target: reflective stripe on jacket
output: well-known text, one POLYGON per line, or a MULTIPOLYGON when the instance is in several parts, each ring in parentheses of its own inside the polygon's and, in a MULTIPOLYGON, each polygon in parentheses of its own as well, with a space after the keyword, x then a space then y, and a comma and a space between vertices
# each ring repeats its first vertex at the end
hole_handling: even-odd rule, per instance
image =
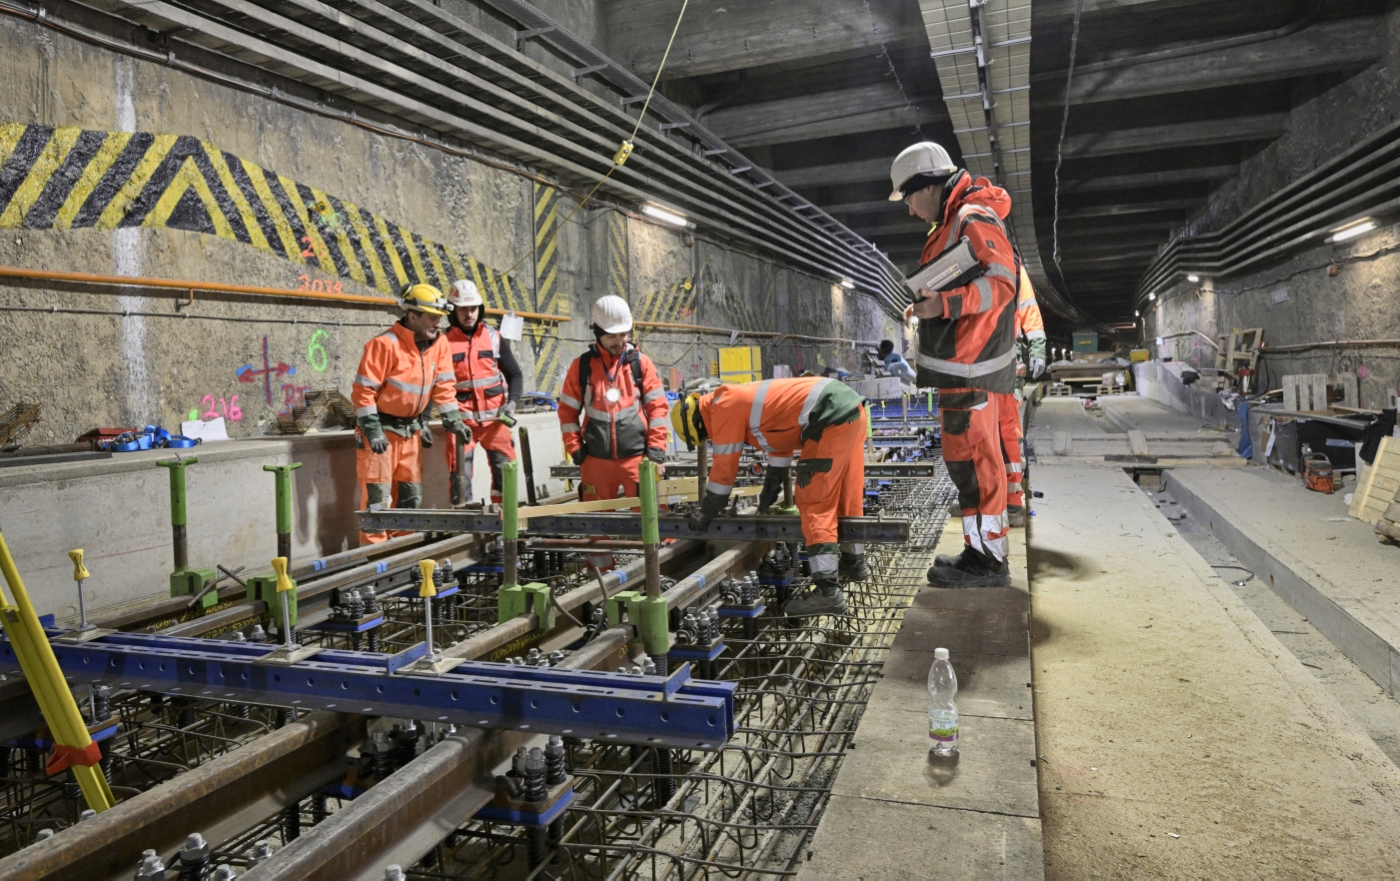
POLYGON ((805 440, 819 438, 824 428, 848 422, 858 414, 863 399, 848 386, 837 380, 818 377, 799 377, 769 380, 739 385, 725 385, 700 399, 699 410, 712 446, 712 456, 707 487, 710 493, 725 494, 731 492, 738 473, 741 453, 746 444, 768 452, 770 466, 789 466, 793 453, 800 450, 805 440))
POLYGON ((1010 213, 1011 200, 1005 191, 981 177, 974 182, 964 171, 953 179, 941 222, 930 235, 921 258, 926 264, 965 236, 986 274, 961 287, 931 294, 914 304, 913 314, 919 318, 918 386, 942 388, 970 388, 1011 394, 1015 383, 1015 321, 1019 266, 1002 220, 1010 213))
POLYGON ((402 419, 413 419, 426 411, 430 403, 435 403, 440 414, 459 410, 454 388, 450 346, 441 333, 423 353, 419 351, 412 331, 397 323, 366 343, 352 388, 351 398, 357 417, 381 414, 402 419))
POLYGON ((589 456, 610 459, 623 459, 643 455, 647 448, 666 449, 669 433, 668 408, 664 389, 651 359, 629 344, 621 358, 614 358, 594 345, 590 347, 592 354, 588 358, 590 375, 585 383, 580 381, 580 366, 583 356, 574 360, 567 371, 559 400, 558 415, 566 451, 571 454, 583 446, 589 456), (634 356, 638 361, 641 382, 638 388, 630 361, 634 356), (609 389, 617 389, 616 401, 608 400, 609 389))
POLYGON ((480 422, 495 419, 507 397, 506 380, 499 367, 501 345, 499 332, 483 323, 478 321, 470 337, 454 325, 446 332, 455 377, 456 399, 461 407, 464 419, 480 422))

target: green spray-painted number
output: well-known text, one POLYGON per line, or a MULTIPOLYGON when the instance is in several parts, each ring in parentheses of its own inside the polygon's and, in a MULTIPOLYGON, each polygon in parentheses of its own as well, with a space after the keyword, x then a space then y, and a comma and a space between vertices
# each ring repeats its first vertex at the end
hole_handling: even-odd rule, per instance
POLYGON ((312 335, 307 352, 308 361, 312 369, 317 372, 324 372, 328 365, 328 356, 320 340, 328 335, 324 329, 317 329, 312 335))

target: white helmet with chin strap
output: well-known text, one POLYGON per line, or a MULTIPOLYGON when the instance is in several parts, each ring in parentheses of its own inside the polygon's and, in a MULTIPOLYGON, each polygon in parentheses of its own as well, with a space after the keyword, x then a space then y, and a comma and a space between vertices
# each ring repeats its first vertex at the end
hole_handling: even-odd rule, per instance
POLYGON ((892 163, 891 173, 892 192, 888 201, 897 202, 906 198, 901 189, 910 179, 920 175, 930 175, 940 177, 952 176, 958 169, 945 149, 937 143, 925 141, 912 145, 901 152, 892 163))
POLYGON ((634 324, 630 308, 625 300, 615 295, 608 295, 598 299, 592 307, 591 321, 606 334, 617 334, 630 332, 634 324))

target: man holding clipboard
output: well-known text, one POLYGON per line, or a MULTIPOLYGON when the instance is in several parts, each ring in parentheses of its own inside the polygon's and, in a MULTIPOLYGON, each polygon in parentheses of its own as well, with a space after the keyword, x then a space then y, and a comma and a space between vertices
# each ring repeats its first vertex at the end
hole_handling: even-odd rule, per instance
POLYGON ((904 316, 920 318, 916 385, 940 389, 944 461, 958 490, 966 547, 959 557, 939 555, 927 575, 931 584, 942 587, 1009 586, 1008 560, 1007 477, 1002 455, 995 394, 1013 394, 1016 375, 1014 327, 1020 260, 1009 240, 1004 223, 1012 205, 1008 193, 982 177, 976 180, 953 164, 947 151, 934 142, 921 142, 906 149, 893 161, 891 201, 905 201, 910 214, 934 225, 923 251, 921 270, 908 281, 915 300, 904 316))

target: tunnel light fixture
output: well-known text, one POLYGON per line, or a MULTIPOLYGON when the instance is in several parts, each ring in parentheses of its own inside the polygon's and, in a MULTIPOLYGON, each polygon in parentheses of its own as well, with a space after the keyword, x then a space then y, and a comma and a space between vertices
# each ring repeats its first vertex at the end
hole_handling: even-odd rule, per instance
POLYGON ((662 223, 680 228, 693 228, 693 224, 682 214, 674 210, 650 203, 644 203, 641 209, 643 214, 662 223))
POLYGON ((854 290, 856 286, 855 282, 853 280, 846 278, 840 279, 840 285, 847 290, 854 290))
POLYGON ((1359 237, 1377 229, 1378 225, 1374 219, 1368 217, 1342 226, 1333 230, 1329 240, 1333 243, 1338 243, 1359 237))
POLYGON ((1200 275, 1193 273, 1187 275, 1187 281, 1191 283, 1198 283, 1201 279, 1200 275))
POLYGON ((1149 302, 1155 301, 1156 297, 1155 292, 1149 292, 1147 298, 1149 302))
POLYGON ((1135 318, 1140 318, 1141 314, 1140 310, 1135 310, 1135 318))

